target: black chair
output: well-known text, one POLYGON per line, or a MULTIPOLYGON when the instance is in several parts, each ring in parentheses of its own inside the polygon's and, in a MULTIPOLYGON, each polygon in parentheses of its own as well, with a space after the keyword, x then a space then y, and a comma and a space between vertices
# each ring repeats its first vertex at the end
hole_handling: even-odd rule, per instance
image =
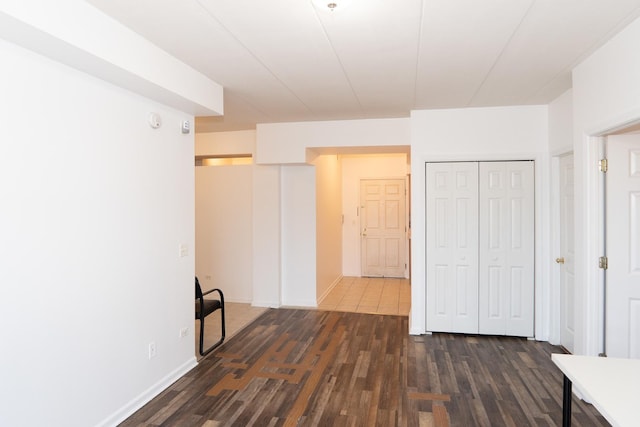
POLYGON ((225 336, 224 296, 221 290, 216 288, 203 293, 197 277, 195 277, 195 319, 200 321, 199 351, 200 355, 204 356, 223 343, 225 336), (221 310, 221 339, 205 350, 203 349, 204 337, 205 317, 218 310, 221 310), (203 297, 215 291, 219 294, 220 299, 206 299, 203 297))

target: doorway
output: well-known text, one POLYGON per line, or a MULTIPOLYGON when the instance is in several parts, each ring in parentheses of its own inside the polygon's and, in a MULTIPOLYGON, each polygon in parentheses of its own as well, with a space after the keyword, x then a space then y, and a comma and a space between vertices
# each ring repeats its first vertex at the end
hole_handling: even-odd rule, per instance
POLYGON ((604 353, 611 357, 640 358, 640 132, 611 135, 606 137, 607 170, 605 176, 605 242, 606 248, 605 285, 605 344, 604 353))
MULTIPOLYGON (((404 258, 402 271, 398 274, 399 279, 362 277, 361 219, 362 213, 360 196, 362 180, 401 180, 407 193, 409 192, 410 170, 409 147, 393 147, 394 151, 382 152, 374 147, 350 147, 337 149, 332 153, 323 152, 317 159, 316 164, 323 163, 320 157, 338 156, 339 162, 338 170, 325 172, 317 168, 316 172, 317 188, 321 185, 320 180, 330 180, 337 175, 342 183, 332 196, 339 198, 341 214, 341 245, 332 244, 331 249, 341 257, 341 269, 337 274, 329 275, 336 280, 329 284, 319 273, 317 283, 318 304, 321 309, 333 300, 334 308, 341 301, 334 301, 340 299, 344 305, 350 300, 357 299, 361 310, 371 311, 368 303, 379 297, 372 290, 383 292, 395 292, 401 288, 400 305, 410 304, 409 263, 409 235, 410 199, 408 194, 404 195, 404 204, 402 208, 404 223, 404 241, 403 246, 404 258), (351 291, 347 292, 346 287, 352 287, 351 291), (383 290, 390 287, 394 289, 383 290)), ((317 199, 318 210, 326 209, 329 201, 317 199)), ((378 276, 388 276, 391 274, 383 273, 378 276)))
MULTIPOLYGON (((626 262, 624 258, 630 258, 633 254, 632 249, 627 243, 626 254, 622 259, 616 255, 617 249, 625 245, 620 242, 613 241, 607 230, 616 220, 623 220, 630 213, 616 210, 610 200, 611 196, 604 188, 618 186, 611 179, 612 163, 607 164, 608 173, 603 173, 598 170, 598 160, 605 157, 603 147, 609 152, 613 145, 606 142, 616 135, 637 134, 640 130, 640 122, 636 113, 634 120, 612 122, 585 137, 585 148, 584 157, 580 162, 583 168, 582 174, 576 174, 578 179, 582 176, 585 189, 581 202, 584 209, 581 213, 576 212, 577 230, 586 230, 584 235, 574 235, 576 242, 582 244, 575 249, 581 256, 577 260, 576 278, 581 281, 576 288, 576 352, 592 355, 599 354, 612 357, 631 357, 631 347, 623 344, 640 340, 638 333, 632 339, 629 335, 630 331, 639 329, 640 319, 634 317, 639 311, 633 306, 639 299, 631 296, 631 290, 627 287, 627 306, 622 310, 616 309, 621 306, 613 303, 611 289, 617 286, 612 280, 612 269, 626 262), (618 345, 612 340, 617 340, 627 351, 612 350, 618 345), (628 326, 625 331, 612 326, 621 322, 628 326), (602 267, 598 257, 608 257, 600 261, 606 260, 608 269, 602 267)), ((627 239, 633 238, 630 234, 637 232, 629 225, 624 227, 627 239)), ((629 172, 631 159, 622 166, 629 172)), ((621 289, 617 288, 614 293, 621 289)))
POLYGON ((408 174, 410 167, 408 153, 397 152, 393 153, 358 153, 340 154, 342 181, 341 192, 342 216, 342 275, 346 277, 363 277, 362 258, 362 238, 363 212, 361 200, 361 181, 366 180, 374 181, 390 179, 392 180, 401 179, 404 183, 406 195, 404 199, 403 215, 406 229, 404 243, 405 264, 408 264, 403 270, 399 277, 409 278, 409 268, 410 204, 409 190, 410 186, 410 178, 408 174))

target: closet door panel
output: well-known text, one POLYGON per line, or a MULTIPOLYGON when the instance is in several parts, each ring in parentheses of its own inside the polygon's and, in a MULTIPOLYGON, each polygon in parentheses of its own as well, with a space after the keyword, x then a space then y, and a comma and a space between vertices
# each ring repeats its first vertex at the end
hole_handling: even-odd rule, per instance
POLYGON ((518 162, 482 162, 479 168, 479 333, 484 334, 493 334, 533 337, 534 267, 534 187, 533 162, 518 162))
POLYGON ((466 333, 478 333, 478 236, 477 232, 478 216, 478 164, 473 162, 461 163, 426 163, 426 234, 427 330, 466 333))

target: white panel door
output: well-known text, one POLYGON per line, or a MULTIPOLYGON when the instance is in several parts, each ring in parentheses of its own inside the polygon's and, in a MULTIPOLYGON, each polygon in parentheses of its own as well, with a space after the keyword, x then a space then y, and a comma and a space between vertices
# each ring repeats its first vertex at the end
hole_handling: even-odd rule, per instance
POLYGON ((487 334, 533 337, 534 281, 534 188, 533 161, 516 161, 514 162, 481 162, 479 169, 479 333, 487 334))
POLYGON ((406 268, 406 223, 405 210, 406 196, 404 179, 363 179, 361 183, 361 237, 362 275, 372 277, 404 277, 406 268))
POLYGON ((640 135, 629 135, 609 136, 607 143, 607 154, 609 161, 609 168, 607 173, 606 248, 609 261, 606 273, 607 291, 607 320, 606 325, 607 355, 612 357, 633 358, 640 358, 640 135))
POLYGON ((427 330, 466 333, 478 333, 478 234, 477 230, 478 218, 478 165, 475 161, 462 163, 426 163, 426 280, 427 330))
POLYGON ((559 203, 560 219, 559 223, 560 245, 560 255, 556 261, 560 270, 560 329, 560 344, 573 354, 574 348, 575 320, 575 292, 574 288, 575 266, 574 226, 574 161, 573 154, 561 156, 559 163, 559 203))

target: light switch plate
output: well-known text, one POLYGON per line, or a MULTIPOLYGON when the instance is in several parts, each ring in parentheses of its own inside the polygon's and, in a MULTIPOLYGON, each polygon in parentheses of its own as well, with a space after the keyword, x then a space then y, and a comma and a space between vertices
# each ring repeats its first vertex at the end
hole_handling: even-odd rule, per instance
POLYGON ((179 247, 179 256, 182 257, 187 257, 188 255, 188 246, 185 244, 180 244, 179 247))

